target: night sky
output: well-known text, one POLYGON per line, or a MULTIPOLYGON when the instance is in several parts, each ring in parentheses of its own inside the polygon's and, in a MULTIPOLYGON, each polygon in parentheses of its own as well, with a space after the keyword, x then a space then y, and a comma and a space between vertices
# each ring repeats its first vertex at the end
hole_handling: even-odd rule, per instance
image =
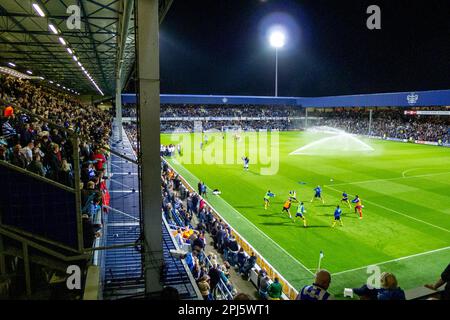
POLYGON ((198 94, 258 95, 269 96, 274 94, 275 50, 270 47, 264 33, 264 20, 274 13, 290 16, 288 45, 279 52, 279 96, 317 96, 402 91, 413 91, 450 88, 450 0, 413 1, 409 0, 370 1, 354 0, 311 0, 305 1, 275 0, 175 0, 162 25, 160 39, 161 93, 198 94), (373 4, 381 6, 382 30, 368 30, 366 26, 366 8, 373 4))

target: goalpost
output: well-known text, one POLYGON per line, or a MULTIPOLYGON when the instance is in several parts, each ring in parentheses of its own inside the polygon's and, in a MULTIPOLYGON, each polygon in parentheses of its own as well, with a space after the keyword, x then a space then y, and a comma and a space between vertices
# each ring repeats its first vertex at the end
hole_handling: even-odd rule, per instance
POLYGON ((221 126, 223 127, 221 129, 223 133, 233 133, 240 134, 242 131, 242 127, 237 125, 229 125, 225 126, 221 126))

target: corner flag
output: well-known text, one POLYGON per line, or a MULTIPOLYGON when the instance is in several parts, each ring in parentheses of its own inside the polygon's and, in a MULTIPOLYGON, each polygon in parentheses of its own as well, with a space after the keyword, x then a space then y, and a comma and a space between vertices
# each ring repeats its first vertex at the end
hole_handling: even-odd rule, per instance
POLYGON ((324 257, 324 255, 323 251, 320 251, 318 266, 317 272, 318 271, 320 271, 321 267, 321 261, 324 257))

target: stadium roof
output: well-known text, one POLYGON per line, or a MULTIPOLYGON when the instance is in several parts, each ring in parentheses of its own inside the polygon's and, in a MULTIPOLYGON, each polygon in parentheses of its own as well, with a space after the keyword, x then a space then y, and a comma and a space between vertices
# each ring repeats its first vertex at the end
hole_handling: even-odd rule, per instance
MULTIPOLYGON (((216 105, 285 105, 307 107, 317 107, 321 108, 334 107, 404 107, 437 106, 450 106, 450 90, 436 90, 432 91, 404 92, 352 95, 321 97, 273 97, 251 96, 210 95, 183 95, 161 94, 160 98, 161 104, 193 104, 216 105)), ((122 102, 126 104, 131 104, 136 103, 136 94, 122 94, 122 102)))
MULTIPOLYGON (((22 72, 31 71, 34 76, 42 77, 51 85, 58 85, 82 94, 98 94, 113 95, 115 88, 115 80, 117 72, 121 68, 122 87, 129 76, 135 60, 135 48, 134 19, 132 1, 124 0, 2 0, 0 4, 0 65, 15 69, 22 72), (79 29, 75 24, 76 20, 70 18, 79 12, 80 21, 79 29), (72 7, 79 11, 71 11, 72 7)), ((159 0, 161 22, 171 5, 173 0, 159 0)))

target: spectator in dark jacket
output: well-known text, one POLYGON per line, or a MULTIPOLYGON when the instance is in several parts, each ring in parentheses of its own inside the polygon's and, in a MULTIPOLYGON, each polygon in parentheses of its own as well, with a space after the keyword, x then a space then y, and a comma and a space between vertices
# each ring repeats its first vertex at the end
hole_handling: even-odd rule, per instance
POLYGON ((237 260, 237 255, 239 250, 239 246, 234 236, 231 236, 229 241, 228 244, 228 255, 227 259, 229 263, 233 266, 236 264, 237 260))
POLYGON ((25 169, 27 166, 27 162, 25 157, 21 151, 21 146, 22 145, 18 144, 14 146, 11 161, 11 163, 16 166, 25 169))
POLYGON ((239 272, 243 275, 247 277, 247 280, 250 280, 250 273, 251 269, 255 266, 256 262, 256 255, 252 252, 251 256, 247 259, 245 263, 239 270, 239 272))
POLYGON ((396 277, 391 273, 384 272, 381 276, 381 288, 377 295, 378 300, 405 300, 405 294, 404 292, 398 285, 396 277))
POLYGON ((364 285, 360 288, 353 289, 353 292, 360 297, 361 300, 405 300, 405 293, 398 285, 396 277, 392 274, 386 272, 381 275, 380 283, 382 288, 370 288, 366 285, 364 285))
POLYGON ((28 170, 32 172, 41 176, 45 176, 45 170, 41 161, 41 159, 40 155, 36 153, 36 154, 33 155, 33 159, 29 165, 28 164, 27 170, 28 170))
POLYGON ((237 265, 239 269, 243 267, 247 259, 246 254, 243 249, 242 247, 241 247, 237 255, 237 265))
POLYGON ((101 227, 101 225, 95 224, 94 225, 88 215, 83 215, 82 217, 83 231, 83 238, 84 248, 88 248, 92 247, 94 242, 95 238, 99 237, 100 235, 99 231, 101 227))
POLYGON ((442 273, 440 278, 439 278, 435 284, 430 284, 424 285, 428 288, 433 290, 437 290, 445 284, 446 284, 444 290, 441 294, 441 299, 444 300, 450 300, 450 263, 442 273))
POLYGON ((221 272, 218 268, 218 265, 214 265, 214 266, 210 268, 208 275, 209 275, 210 279, 211 292, 213 292, 219 282, 221 278, 221 272))

